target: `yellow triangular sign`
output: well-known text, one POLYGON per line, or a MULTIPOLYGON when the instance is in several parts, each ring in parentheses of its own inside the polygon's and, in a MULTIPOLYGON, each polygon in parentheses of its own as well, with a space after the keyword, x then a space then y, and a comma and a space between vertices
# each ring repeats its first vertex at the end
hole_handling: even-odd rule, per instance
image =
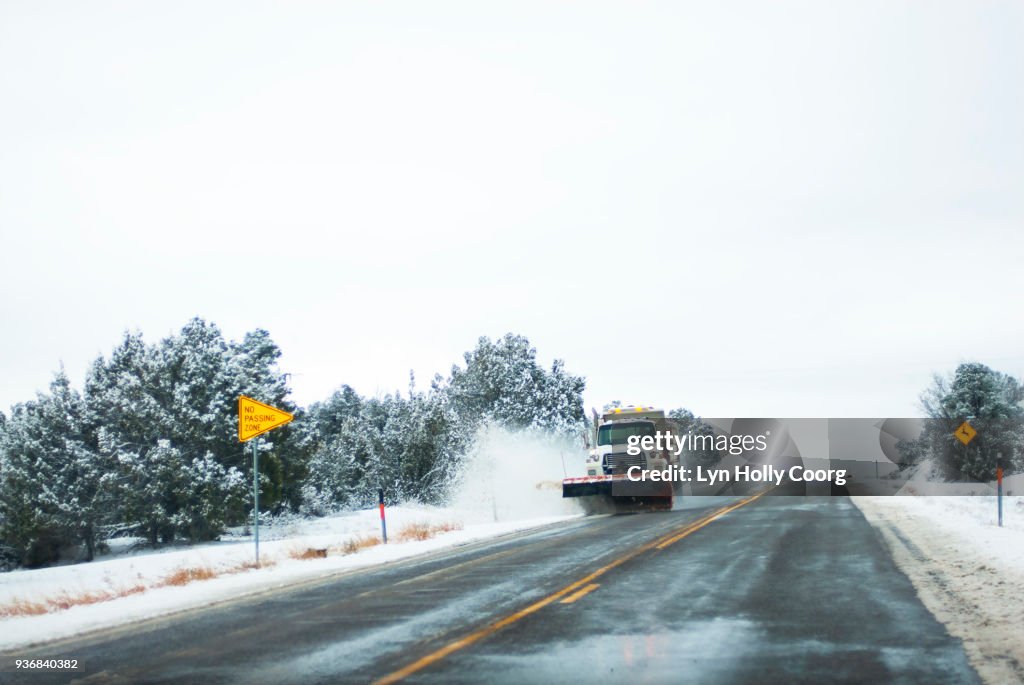
POLYGON ((243 442, 281 426, 293 420, 294 415, 244 396, 239 396, 238 409, 238 432, 239 440, 243 442))

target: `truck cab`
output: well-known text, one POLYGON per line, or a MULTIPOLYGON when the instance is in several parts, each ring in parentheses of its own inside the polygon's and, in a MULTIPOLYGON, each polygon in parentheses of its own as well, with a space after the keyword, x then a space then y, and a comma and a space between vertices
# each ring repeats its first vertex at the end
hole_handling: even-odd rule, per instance
POLYGON ((669 464, 678 461, 669 451, 641 450, 640 454, 630 455, 627 450, 630 437, 654 437, 657 431, 665 432, 667 427, 663 410, 631 406, 616 408, 601 415, 596 426, 595 447, 589 451, 586 466, 588 476, 615 475, 624 475, 631 466, 638 466, 643 470, 662 470, 669 464))
POLYGON ((664 442, 659 450, 650 440, 647 449, 637 443, 643 438, 668 435, 670 429, 664 411, 644 406, 617 407, 595 416, 591 445, 585 463, 586 475, 566 478, 562 482, 563 497, 582 498, 587 502, 600 500, 611 504, 616 511, 655 510, 672 509, 674 496, 681 491, 681 483, 655 482, 636 482, 629 477, 631 467, 638 467, 640 472, 661 471, 672 465, 678 466, 679 460, 664 442), (635 444, 634 454, 629 453, 631 438, 635 444))

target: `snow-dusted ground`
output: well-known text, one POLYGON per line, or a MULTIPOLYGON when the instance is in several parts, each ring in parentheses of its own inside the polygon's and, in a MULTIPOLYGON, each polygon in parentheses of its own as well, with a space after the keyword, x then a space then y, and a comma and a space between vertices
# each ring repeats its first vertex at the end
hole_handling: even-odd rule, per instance
POLYGON ((117 554, 89 563, 0 574, 0 608, 18 601, 43 602, 63 596, 80 597, 88 593, 111 593, 143 585, 144 592, 40 615, 0 618, 0 649, 9 649, 187 609, 353 569, 383 563, 563 520, 574 515, 541 516, 508 521, 464 523, 465 515, 455 510, 420 507, 396 507, 387 510, 389 544, 369 547, 352 554, 343 554, 341 548, 347 540, 381 535, 377 510, 360 511, 321 519, 294 522, 278 528, 261 528, 260 558, 268 567, 238 569, 253 559, 253 538, 225 536, 224 541, 175 550, 117 554), (395 542, 396 537, 403 527, 412 524, 457 524, 465 527, 421 541, 395 542), (223 575, 178 586, 160 586, 165 578, 179 569, 207 569, 223 575), (330 549, 328 558, 296 559, 291 555, 310 549, 330 549))
POLYGON ((540 437, 489 428, 482 433, 470 455, 450 508, 408 506, 387 508, 389 544, 369 547, 345 555, 345 541, 380 536, 379 513, 375 508, 318 519, 293 521, 260 528, 260 557, 266 568, 243 568, 254 559, 252 538, 237 528, 215 543, 154 551, 131 551, 125 544, 111 544, 114 553, 93 562, 0 574, 0 650, 56 639, 87 631, 176 612, 349 570, 370 566, 569 519, 582 515, 575 501, 562 499, 560 483, 566 471, 581 472, 582 458, 578 448, 540 437), (93 595, 113 595, 135 589, 135 594, 32 616, 2 617, 4 609, 18 603, 37 603, 93 595), (401 529, 413 524, 461 528, 421 541, 397 542, 401 529), (164 586, 168 576, 183 569, 205 569, 219 576, 182 585, 164 586), (297 559, 293 557, 309 549, 328 549, 327 558, 297 559))
MULTIPOLYGON (((924 496, 867 497, 852 498, 870 522, 879 529, 889 546, 897 563, 910 579, 924 603, 952 634, 962 639, 969 659, 987 683, 1024 682, 1024 496, 1003 497, 1004 528, 997 527, 997 498, 990 496, 924 496)), ((909 488, 917 491, 943 489, 943 484, 923 485, 918 478, 909 488)))

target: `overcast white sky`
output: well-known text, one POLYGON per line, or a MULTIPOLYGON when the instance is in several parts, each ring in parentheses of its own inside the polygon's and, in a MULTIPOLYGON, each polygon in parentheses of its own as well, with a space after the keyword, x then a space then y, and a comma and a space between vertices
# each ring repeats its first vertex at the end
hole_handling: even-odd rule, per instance
POLYGON ((912 414, 930 374, 972 359, 1024 376, 1024 40, 1024 4, 1017 2, 879 2, 501 3, 7 2, 0 6, 0 408, 35 396, 62 361, 79 384, 90 361, 136 327, 154 342, 198 314, 216 322, 230 338, 261 326, 279 343, 300 404, 320 399, 344 382, 367 394, 405 388, 410 368, 423 381, 450 368, 480 335, 526 334, 547 363, 555 356, 588 379, 588 406, 613 400, 690 408, 706 416, 892 416, 912 414))

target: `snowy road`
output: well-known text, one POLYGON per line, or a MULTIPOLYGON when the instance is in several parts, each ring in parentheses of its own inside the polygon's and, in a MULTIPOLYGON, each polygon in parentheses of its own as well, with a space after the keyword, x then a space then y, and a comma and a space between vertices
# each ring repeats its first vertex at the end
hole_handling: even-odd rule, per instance
POLYGON ((764 497, 751 501, 735 498, 691 500, 686 508, 668 513, 588 518, 360 572, 292 590, 114 630, 2 657, 5 670, 13 658, 75 658, 81 667, 77 673, 0 673, 3 682, 316 683, 395 681, 430 683, 637 682, 641 683, 838 682, 977 683, 960 644, 922 605, 906 577, 896 568, 879 536, 847 498, 764 497))

